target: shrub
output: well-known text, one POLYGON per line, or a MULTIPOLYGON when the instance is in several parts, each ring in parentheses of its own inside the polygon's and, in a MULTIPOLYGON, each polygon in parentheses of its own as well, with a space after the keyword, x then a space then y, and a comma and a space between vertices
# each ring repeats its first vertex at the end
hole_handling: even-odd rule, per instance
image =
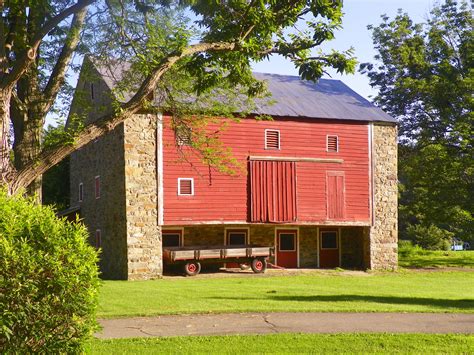
POLYGON ((58 219, 51 208, 37 205, 30 200, 18 196, 8 197, 4 191, 0 189, 0 259, 2 263, 0 270, 0 307, 2 314, 0 322, 0 352, 30 353, 35 352, 47 353, 70 352, 80 352, 83 344, 96 327, 95 312, 97 303, 99 282, 97 264, 97 252, 87 242, 87 231, 84 226, 58 219))
POLYGON ((416 225, 409 225, 407 228, 407 234, 410 239, 414 242, 414 244, 418 245, 424 249, 431 250, 450 250, 451 240, 454 234, 431 224, 427 226, 422 224, 418 224, 416 225))

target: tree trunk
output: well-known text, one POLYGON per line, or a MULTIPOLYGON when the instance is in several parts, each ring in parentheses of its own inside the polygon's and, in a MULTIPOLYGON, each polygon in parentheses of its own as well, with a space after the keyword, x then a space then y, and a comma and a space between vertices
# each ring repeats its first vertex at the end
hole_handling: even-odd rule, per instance
MULTIPOLYGON (((14 127, 14 142, 13 146, 14 156, 14 166, 17 171, 23 169, 26 165, 35 161, 41 151, 44 120, 45 116, 43 99, 38 79, 39 75, 36 62, 30 66, 24 77, 19 80, 16 86, 17 96, 12 100, 10 108, 11 119, 14 127)), ((26 188, 26 194, 35 198, 41 204, 42 188, 42 175, 38 175, 26 188)))
POLYGON ((11 90, 2 88, 0 91, 0 184, 8 184, 10 179, 10 175, 13 173, 11 163, 9 139, 10 129, 10 110, 11 90))
MULTIPOLYGON (((41 140, 43 129, 43 115, 38 105, 31 105, 28 111, 24 112, 18 112, 12 115, 12 119, 15 115, 15 122, 21 121, 20 125, 22 129, 15 128, 15 142, 13 147, 15 159, 14 160, 14 165, 17 170, 21 169, 29 163, 34 161, 41 151, 41 140)), ((35 197, 40 204, 41 201, 41 194, 42 177, 40 174, 26 189, 27 195, 35 197)))

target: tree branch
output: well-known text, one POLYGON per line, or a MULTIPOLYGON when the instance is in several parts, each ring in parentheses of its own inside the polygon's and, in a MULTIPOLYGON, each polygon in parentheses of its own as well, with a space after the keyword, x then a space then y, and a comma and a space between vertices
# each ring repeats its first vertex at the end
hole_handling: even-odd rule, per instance
POLYGON ((16 62, 10 73, 0 82, 0 88, 4 88, 11 87, 15 84, 28 68, 31 63, 36 59, 38 49, 44 37, 60 23, 69 16, 78 12, 90 5, 97 0, 80 0, 74 5, 70 6, 47 22, 44 25, 34 36, 29 44, 29 49, 25 51, 21 57, 16 62))
POLYGON ((63 83, 64 83, 66 71, 70 63, 72 57, 76 49, 80 39, 80 34, 84 23, 87 10, 86 8, 82 8, 75 14, 71 25, 60 54, 51 74, 47 84, 42 94, 44 103, 42 108, 45 113, 48 111, 54 102, 57 95, 63 83))
POLYGON ((236 43, 224 42, 217 42, 213 43, 201 43, 189 46, 179 53, 172 54, 164 59, 147 77, 143 82, 138 90, 128 102, 121 105, 120 109, 115 113, 106 115, 95 122, 90 124, 81 132, 77 136, 73 145, 67 145, 44 151, 38 156, 36 160, 31 162, 14 174, 10 179, 10 193, 15 193, 20 188, 29 185, 35 178, 35 177, 44 173, 50 168, 58 163, 70 154, 98 137, 111 131, 118 125, 130 117, 140 109, 149 95, 153 92, 162 76, 178 61, 183 58, 197 53, 209 51, 232 51, 237 47, 236 43))

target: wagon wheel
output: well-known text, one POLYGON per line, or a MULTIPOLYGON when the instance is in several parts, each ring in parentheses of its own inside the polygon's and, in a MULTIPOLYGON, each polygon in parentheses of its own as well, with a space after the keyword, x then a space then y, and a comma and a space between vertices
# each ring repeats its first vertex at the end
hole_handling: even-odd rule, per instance
POLYGON ((255 274, 256 273, 264 273, 267 267, 267 263, 265 259, 263 258, 256 258, 252 260, 251 267, 255 274))
POLYGON ((246 270, 250 269, 251 265, 248 263, 240 263, 239 266, 241 270, 246 270))
POLYGON ((198 274, 201 270, 201 264, 197 261, 191 261, 184 264, 184 273, 188 276, 194 276, 198 274))

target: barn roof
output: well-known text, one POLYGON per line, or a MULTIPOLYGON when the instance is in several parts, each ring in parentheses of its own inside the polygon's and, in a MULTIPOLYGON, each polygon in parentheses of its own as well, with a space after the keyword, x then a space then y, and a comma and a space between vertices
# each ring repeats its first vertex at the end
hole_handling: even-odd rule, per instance
MULTIPOLYGON (((264 114, 279 117, 296 117, 307 118, 386 122, 397 123, 395 119, 351 89, 340 80, 321 79, 316 83, 303 80, 299 76, 282 75, 263 73, 253 73, 256 78, 267 82, 268 89, 272 94, 271 98, 272 104, 268 104, 268 100, 257 101, 255 114, 264 114)), ((131 67, 126 63, 117 65, 112 68, 98 65, 94 65, 104 81, 110 89, 114 88, 116 83, 123 77, 123 73, 131 67)), ((124 101, 128 101, 132 94, 125 94, 124 101)))

